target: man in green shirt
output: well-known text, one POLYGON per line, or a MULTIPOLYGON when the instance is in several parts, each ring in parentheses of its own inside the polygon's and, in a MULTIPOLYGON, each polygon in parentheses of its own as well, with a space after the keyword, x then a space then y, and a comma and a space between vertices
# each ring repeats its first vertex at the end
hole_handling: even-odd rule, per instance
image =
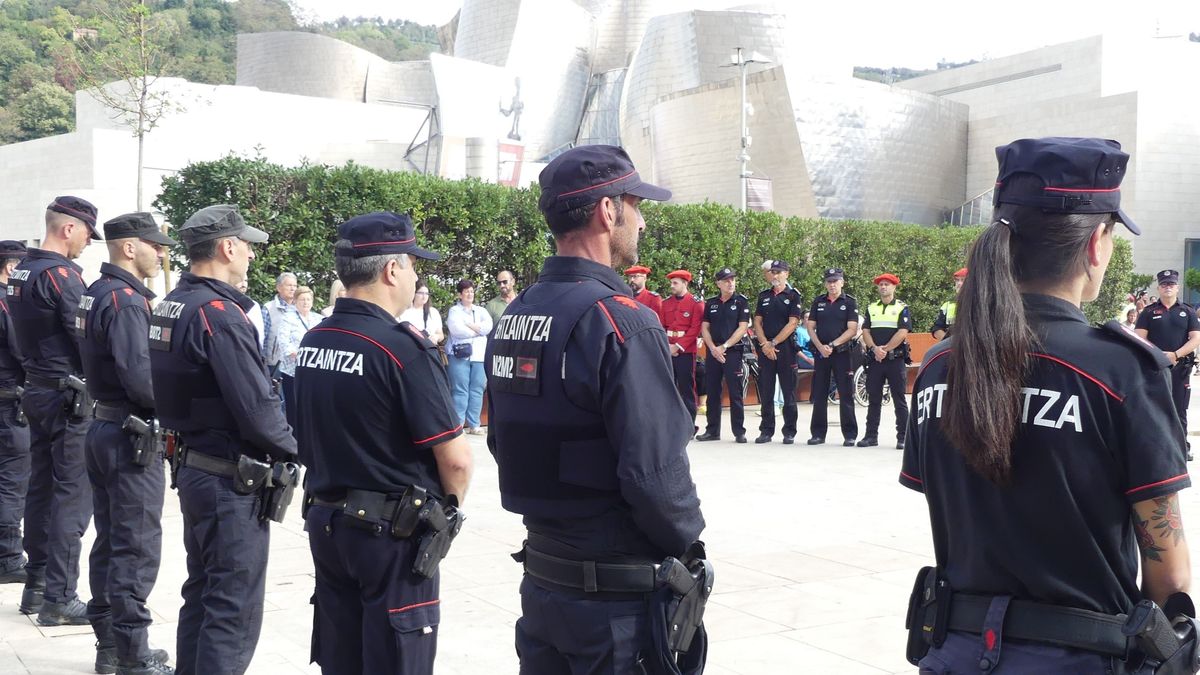
POLYGON ((497 275, 496 279, 499 291, 499 295, 488 301, 484 306, 492 318, 495 325, 508 306, 516 298, 515 277, 511 271, 503 270, 497 275))

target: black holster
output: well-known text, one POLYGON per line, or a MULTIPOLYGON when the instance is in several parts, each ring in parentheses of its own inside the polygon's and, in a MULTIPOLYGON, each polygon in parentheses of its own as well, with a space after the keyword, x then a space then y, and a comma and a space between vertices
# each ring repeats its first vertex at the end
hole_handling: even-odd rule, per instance
POLYGON ((697 541, 690 546, 686 554, 680 559, 669 557, 660 564, 656 580, 658 587, 650 597, 649 617, 652 637, 655 649, 645 665, 649 673, 668 675, 685 675, 702 672, 706 657, 708 640, 703 624, 705 607, 715 582, 715 575, 712 565, 706 558, 703 542, 697 541))
POLYGON ((132 463, 137 466, 145 467, 162 458, 165 452, 165 446, 164 437, 157 419, 144 420, 131 414, 126 417, 121 429, 131 434, 133 443, 132 463))
POLYGON ((65 387, 69 392, 66 408, 71 421, 79 422, 91 416, 94 405, 93 401, 87 390, 85 381, 73 375, 69 375, 64 379, 65 387))
POLYGON ((293 462, 281 462, 272 464, 268 483, 264 489, 259 516, 260 520, 271 520, 280 523, 284 522, 287 510, 293 498, 295 488, 299 481, 299 465, 293 462))
POLYGON ((935 567, 923 567, 919 572, 911 595, 906 617, 905 627, 908 631, 906 659, 915 666, 926 654, 931 646, 940 646, 944 642, 947 630, 952 591, 948 583, 942 579, 935 567))
POLYGON ((434 578, 441 561, 446 555, 454 539, 460 532, 465 516, 457 506, 457 497, 450 495, 444 507, 435 500, 425 502, 419 514, 419 521, 426 524, 426 530, 419 540, 417 553, 412 572, 428 578, 434 578))
POLYGON ((1169 598, 1164 608, 1160 608, 1152 600, 1144 599, 1136 605, 1130 613, 1121 632, 1133 639, 1134 647, 1146 657, 1142 672, 1150 672, 1156 675, 1192 675, 1200 671, 1200 654, 1197 650, 1198 623, 1195 617, 1195 608, 1187 593, 1176 593, 1169 598))
POLYGON ((399 539, 404 539, 412 536, 420 522, 420 515, 422 510, 427 504, 429 500, 427 490, 420 486, 415 485, 406 488, 394 513, 390 523, 390 532, 393 537, 399 539))

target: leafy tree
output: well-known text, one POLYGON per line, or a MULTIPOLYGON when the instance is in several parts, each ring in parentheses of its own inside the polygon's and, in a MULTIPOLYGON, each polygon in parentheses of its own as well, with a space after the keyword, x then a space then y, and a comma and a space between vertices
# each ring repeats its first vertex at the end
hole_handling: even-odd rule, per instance
POLYGON ((12 112, 17 133, 17 140, 25 140, 69 132, 73 127, 73 96, 64 89, 56 84, 48 82, 38 82, 27 92, 18 96, 12 103, 12 112))

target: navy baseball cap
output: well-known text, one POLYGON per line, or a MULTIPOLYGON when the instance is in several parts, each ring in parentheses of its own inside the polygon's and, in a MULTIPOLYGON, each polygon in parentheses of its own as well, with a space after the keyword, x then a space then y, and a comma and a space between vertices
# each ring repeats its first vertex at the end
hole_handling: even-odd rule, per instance
POLYGON ((736 277, 735 271, 730 268, 726 267, 721 269, 716 273, 715 277, 717 281, 727 280, 736 277))
POLYGON ((417 247, 414 227, 410 215, 390 212, 374 212, 353 217, 338 226, 338 239, 348 243, 339 243, 335 250, 335 256, 354 258, 381 255, 403 253, 430 260, 436 260, 440 258, 439 254, 417 247))
POLYGON ((538 207, 543 213, 564 212, 591 204, 603 198, 628 194, 653 201, 665 201, 671 198, 671 191, 642 181, 629 156, 622 148, 608 145, 584 145, 567 150, 549 163, 538 176, 542 191, 538 207))
POLYGON ((176 241, 162 233, 152 215, 146 212, 136 212, 118 216, 105 222, 103 226, 105 238, 109 240, 129 238, 137 238, 156 244, 167 246, 177 245, 176 241))
POLYGON ((202 208, 187 219, 177 231, 184 243, 189 246, 211 240, 226 237, 236 237, 250 243, 266 243, 270 237, 266 232, 247 225, 236 206, 227 204, 219 204, 202 208))
POLYGON ((97 209, 93 204, 84 199, 72 196, 58 196, 47 206, 47 210, 67 215, 76 218, 88 226, 91 238, 95 240, 102 240, 96 227, 97 209))
POLYGON ((766 268, 772 271, 790 271, 790 266, 786 261, 782 260, 770 260, 770 265, 766 268))
POLYGON ((824 272, 824 280, 829 281, 843 279, 844 275, 843 269, 839 268, 827 268, 824 272))
POLYGON ((15 258, 24 258, 27 254, 27 248, 23 243, 13 240, 4 240, 0 242, 0 259, 15 258))
POLYGON ((1129 158, 1117 141, 1097 138, 1049 137, 1037 139, 1021 139, 995 149, 1000 169, 994 191, 993 206, 1005 203, 1039 207, 1047 212, 1068 213, 1114 213, 1130 232, 1141 235, 1141 230, 1120 208, 1120 185, 1125 174, 1129 158), (1042 180, 1041 189, 1008 188, 1006 182, 1016 174, 1030 174, 1042 180))
POLYGON ((1158 272, 1156 276, 1158 284, 1179 284, 1180 275, 1179 271, 1172 269, 1168 269, 1158 272))

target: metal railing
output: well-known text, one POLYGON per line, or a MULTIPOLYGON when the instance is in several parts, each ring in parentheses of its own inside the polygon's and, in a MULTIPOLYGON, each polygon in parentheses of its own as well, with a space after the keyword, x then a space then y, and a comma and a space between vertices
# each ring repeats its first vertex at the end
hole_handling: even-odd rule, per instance
POLYGON ((992 200, 994 191, 993 187, 964 202, 958 207, 945 213, 944 222, 957 226, 970 226, 981 225, 990 223, 992 212, 992 200))

